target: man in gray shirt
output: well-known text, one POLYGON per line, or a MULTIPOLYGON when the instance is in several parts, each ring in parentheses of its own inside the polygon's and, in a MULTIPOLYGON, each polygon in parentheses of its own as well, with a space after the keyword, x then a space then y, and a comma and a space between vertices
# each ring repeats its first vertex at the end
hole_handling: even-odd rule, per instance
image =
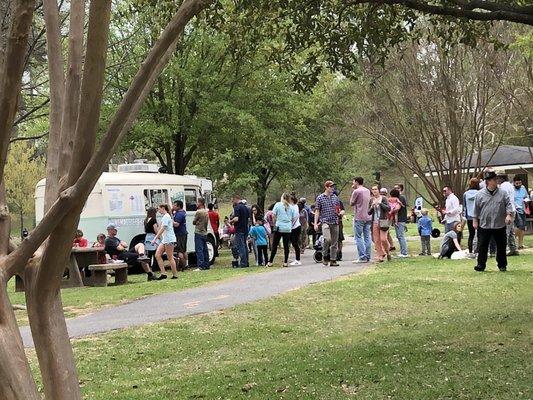
POLYGON ((477 193, 475 199, 473 215, 473 228, 477 229, 478 241, 478 254, 477 265, 474 269, 477 271, 484 271, 486 267, 488 248, 492 237, 496 242, 496 256, 498 267, 501 272, 506 271, 507 265, 506 247, 507 245, 507 231, 506 227, 513 222, 514 216, 514 210, 512 202, 508 194, 499 188, 498 189, 497 176, 494 171, 487 171, 484 175, 486 186, 477 193))

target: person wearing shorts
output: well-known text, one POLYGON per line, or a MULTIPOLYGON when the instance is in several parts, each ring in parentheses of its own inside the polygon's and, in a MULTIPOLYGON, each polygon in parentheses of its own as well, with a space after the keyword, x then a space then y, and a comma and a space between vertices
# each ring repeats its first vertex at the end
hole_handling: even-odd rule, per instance
POLYGON ((161 227, 152 242, 153 245, 161 237, 161 242, 157 248, 155 256, 161 273, 157 280, 162 280, 167 279, 164 262, 162 257, 165 252, 173 274, 172 279, 177 279, 177 270, 176 263, 174 259, 174 248, 176 244, 176 238, 173 227, 173 222, 170 213, 170 207, 166 204, 161 204, 158 208, 159 213, 163 215, 161 222, 161 227))
POLYGON ((188 260, 187 245, 188 233, 186 225, 186 212, 183 208, 183 202, 180 200, 178 200, 173 203, 173 212, 174 210, 173 223, 174 231, 176 238, 176 250, 179 262, 180 271, 186 269, 188 265, 188 260))
POLYGON ((526 189, 522 183, 522 179, 520 176, 516 175, 513 180, 514 192, 514 202, 516 211, 514 223, 515 225, 515 234, 518 240, 518 249, 520 250, 524 248, 523 244, 526 226, 526 205, 530 200, 526 189))

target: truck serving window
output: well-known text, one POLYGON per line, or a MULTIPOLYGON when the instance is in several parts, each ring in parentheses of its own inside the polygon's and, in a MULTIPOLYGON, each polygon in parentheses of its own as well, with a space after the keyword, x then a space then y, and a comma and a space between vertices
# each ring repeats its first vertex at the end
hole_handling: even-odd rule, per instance
POLYGON ((185 210, 188 211, 196 211, 197 209, 196 203, 197 199, 197 193, 196 189, 190 188, 185 188, 184 193, 185 191, 185 210))
POLYGON ((147 209, 151 207, 157 208, 160 204, 169 204, 168 190, 164 189, 144 189, 145 208, 147 209))

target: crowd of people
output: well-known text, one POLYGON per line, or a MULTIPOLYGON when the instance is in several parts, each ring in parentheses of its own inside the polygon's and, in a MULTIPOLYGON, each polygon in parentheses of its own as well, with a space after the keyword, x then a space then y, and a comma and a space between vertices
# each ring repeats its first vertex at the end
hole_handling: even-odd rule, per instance
MULTIPOLYGON (((324 182, 324 192, 316 197, 314 204, 308 205, 305 197, 298 198, 295 193, 283 193, 279 201, 270 205, 265 213, 258 205, 249 206, 240 195, 233 196, 233 212, 222 222, 213 204, 205 204, 205 199, 197 198, 196 211, 193 221, 197 271, 210 270, 210 261, 208 250, 208 225, 210 225, 220 247, 226 245, 231 248, 233 268, 249 267, 251 253, 257 266, 272 266, 279 249, 283 248, 283 267, 301 265, 301 255, 309 248, 320 252, 320 261, 325 265, 335 267, 342 260, 343 222, 346 210, 333 181, 324 182), (291 249, 295 260, 289 261, 291 249)), ((453 258, 458 254, 477 259, 476 271, 484 271, 489 254, 495 256, 499 270, 506 271, 508 256, 518 255, 523 243, 527 217, 530 213, 533 199, 517 175, 510 184, 505 172, 486 170, 483 175, 471 179, 461 202, 450 186, 443 187, 444 207, 434 206, 438 221, 444 226, 444 234, 439 247, 438 258, 453 258), (468 230, 467 246, 464 252, 461 246, 464 228, 468 230)), ((402 184, 397 184, 390 190, 374 185, 367 189, 361 176, 352 180, 352 190, 349 202, 353 210, 353 229, 357 253, 353 263, 383 262, 391 259, 396 248, 390 232, 394 232, 399 247, 397 257, 402 258, 410 257, 406 238, 407 224, 410 219, 417 224, 421 247, 420 256, 432 256, 432 239, 441 235, 428 209, 423 207, 423 199, 417 197, 409 217, 409 207, 402 184)), ((120 260, 132 265, 139 262, 150 281, 167 279, 165 256, 172 273, 171 279, 176 279, 179 271, 188 267, 186 212, 183 208, 183 202, 178 200, 170 207, 163 203, 157 208, 149 208, 144 222, 145 240, 128 250, 128 245, 117 237, 117 227, 113 224, 107 225, 107 235, 99 234, 92 247, 103 249, 109 262, 120 260), (152 269, 157 265, 161 274, 157 278, 152 269), (161 217, 158 223, 157 212, 161 217)), ((86 248, 89 244, 79 229, 75 235, 73 246, 86 248)))

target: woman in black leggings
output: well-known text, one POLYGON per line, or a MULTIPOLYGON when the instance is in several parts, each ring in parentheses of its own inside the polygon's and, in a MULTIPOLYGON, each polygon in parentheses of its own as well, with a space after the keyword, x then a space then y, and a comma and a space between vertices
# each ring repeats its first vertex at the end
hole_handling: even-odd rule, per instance
POLYGON ((276 203, 273 210, 273 215, 274 227, 272 249, 269 261, 267 266, 272 266, 280 241, 283 240, 284 254, 284 258, 283 267, 287 267, 289 254, 292 229, 292 223, 294 215, 294 209, 289 205, 290 197, 288 194, 284 193, 281 198, 280 202, 276 203))
POLYGON ((293 210, 292 229, 290 239, 292 245, 295 251, 295 260, 291 264, 292 266, 301 265, 300 256, 300 239, 302 227, 300 221, 300 209, 298 205, 298 201, 295 195, 291 195, 290 202, 290 206, 293 210))

